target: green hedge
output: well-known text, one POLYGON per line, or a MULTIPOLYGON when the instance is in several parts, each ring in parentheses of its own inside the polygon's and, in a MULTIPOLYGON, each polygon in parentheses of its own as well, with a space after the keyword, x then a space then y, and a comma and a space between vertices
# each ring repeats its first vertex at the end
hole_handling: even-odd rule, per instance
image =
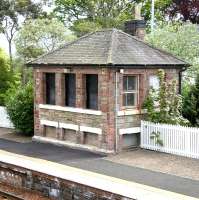
POLYGON ((26 135, 31 135, 33 134, 34 126, 34 112, 33 93, 33 88, 31 83, 29 83, 26 85, 21 87, 14 90, 10 91, 7 97, 6 107, 8 112, 8 114, 16 129, 16 131, 22 133, 26 135))

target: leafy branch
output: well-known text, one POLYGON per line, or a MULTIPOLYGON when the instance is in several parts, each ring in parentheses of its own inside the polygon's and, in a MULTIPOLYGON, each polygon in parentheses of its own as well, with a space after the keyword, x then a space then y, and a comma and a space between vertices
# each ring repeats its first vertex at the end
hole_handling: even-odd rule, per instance
POLYGON ((161 134, 159 131, 155 132, 154 130, 151 134, 150 139, 152 139, 156 142, 154 143, 161 146, 163 146, 163 140, 160 138, 161 134))

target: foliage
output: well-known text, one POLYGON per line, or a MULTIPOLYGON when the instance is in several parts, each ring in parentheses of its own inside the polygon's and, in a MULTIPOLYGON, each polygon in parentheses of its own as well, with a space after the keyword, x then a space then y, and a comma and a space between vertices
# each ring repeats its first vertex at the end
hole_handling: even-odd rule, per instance
POLYGON ((22 56, 18 56, 20 57, 15 57, 13 60, 13 64, 15 71, 16 76, 17 74, 17 82, 18 80, 17 85, 15 80, 15 85, 18 86, 21 84, 23 84, 23 85, 33 80, 33 71, 31 67, 27 67, 25 63, 24 62, 24 58, 23 60, 22 56))
POLYGON ((68 29, 64 27, 63 23, 62 23, 56 19, 49 19, 45 18, 43 19, 39 19, 31 20, 27 21, 18 33, 16 37, 15 41, 17 52, 20 55, 26 60, 31 60, 29 59, 35 58, 44 53, 54 50, 67 41, 74 39, 72 35, 68 33, 68 29))
POLYGON ((156 132, 152 132, 150 138, 154 140, 156 144, 159 144, 157 145, 163 146, 163 141, 160 137, 161 133, 158 131, 156 132))
POLYGON ((9 59, 5 53, 4 53, 2 49, 0 49, 0 106, 3 106, 5 103, 5 98, 6 94, 5 96, 6 91, 10 88, 12 84, 14 79, 13 74, 10 70, 10 64, 9 59))
POLYGON ((184 24, 176 23, 170 23, 166 24, 162 23, 154 32, 155 33, 151 33, 146 36, 146 41, 156 47, 161 48, 169 52, 186 61, 192 65, 187 71, 185 75, 185 79, 190 82, 190 79, 195 78, 195 76, 199 70, 199 38, 198 29, 197 25, 195 25, 188 23, 182 23, 184 24))
MULTIPOLYGON (((189 21, 192 23, 199 23, 199 1, 197 0, 155 0, 155 17, 157 21, 163 20, 178 21, 189 21)), ((151 18, 151 0, 137 0, 143 4, 142 11, 142 15, 144 16, 145 20, 149 21, 151 18)))
POLYGON ((199 24, 199 1, 197 0, 172 0, 171 4, 168 7, 165 11, 165 13, 169 15, 170 19, 174 19, 179 18, 179 15, 182 21, 188 21, 188 19, 191 23, 195 23, 199 24))
POLYGON ((91 28, 94 27, 94 30, 101 28, 121 27, 126 20, 132 19, 133 15, 132 11, 133 11, 134 4, 135 0, 55 0, 55 12, 59 18, 64 22, 68 21, 72 23, 72 30, 76 31, 76 35, 82 35, 86 32, 94 31, 91 28), (86 29, 85 26, 83 26, 86 25, 86 29))
POLYGON ((188 119, 190 122, 192 126, 196 126, 199 127, 199 74, 198 74, 194 85, 191 85, 190 88, 186 88, 186 91, 184 88, 184 94, 183 109, 183 113, 184 117, 188 119))
MULTIPOLYGON (((155 0, 155 18, 157 21, 164 20, 165 16, 166 9, 171 5, 172 0, 155 0)), ((151 18, 151 0, 141 0, 138 2, 142 2, 142 15, 146 21, 149 21, 151 18)))
POLYGON ((30 82, 27 85, 23 86, 10 90, 7 94, 7 99, 6 106, 8 113, 9 116, 15 127, 17 131, 27 135, 31 135, 33 134, 34 122, 33 115, 34 117, 33 110, 33 88, 31 83, 30 82))
POLYGON ((93 22, 86 20, 78 20, 77 22, 76 20, 71 28, 72 32, 73 30, 74 32, 75 33, 77 37, 81 37, 83 35, 87 34, 87 33, 102 29, 102 27, 99 23, 93 22))
POLYGON ((171 82, 167 82, 165 79, 165 74, 164 70, 160 70, 158 71, 158 75, 160 86, 161 87, 157 90, 153 89, 150 90, 149 94, 146 99, 143 106, 147 109, 147 120, 156 123, 178 124, 183 125, 188 125, 188 120, 187 120, 183 118, 181 113, 182 107, 182 99, 181 95, 177 94, 176 88, 177 89, 176 81, 174 78, 171 82))
MULTIPOLYGON (((19 22, 20 22, 29 18, 34 18, 38 17, 41 13, 41 3, 36 3, 32 0, 1 0, 0 3, 0 33, 4 34, 8 42, 9 46, 9 49, 10 61, 12 65, 12 43, 16 32, 18 31, 19 27, 19 22)), ((11 64, 11 68, 12 70, 12 66, 11 64)))

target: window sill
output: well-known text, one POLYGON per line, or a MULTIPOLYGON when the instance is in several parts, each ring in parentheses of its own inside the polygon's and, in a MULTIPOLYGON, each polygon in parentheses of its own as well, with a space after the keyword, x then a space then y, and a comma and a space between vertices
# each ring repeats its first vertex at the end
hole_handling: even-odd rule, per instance
POLYGON ((140 127, 131 127, 133 128, 120 129, 119 132, 120 135, 129 134, 133 134, 140 133, 141 129, 140 127))
POLYGON ((138 109, 126 109, 124 110, 118 111, 117 115, 119 116, 123 116, 134 115, 143 114, 147 113, 146 109, 140 109, 142 110, 138 109))
POLYGON ((102 112, 98 110, 93 110, 78 108, 70 107, 66 107, 55 105, 39 104, 39 108, 44 109, 56 110, 60 111, 64 111, 78 113, 86 114, 95 115, 102 115, 102 112))

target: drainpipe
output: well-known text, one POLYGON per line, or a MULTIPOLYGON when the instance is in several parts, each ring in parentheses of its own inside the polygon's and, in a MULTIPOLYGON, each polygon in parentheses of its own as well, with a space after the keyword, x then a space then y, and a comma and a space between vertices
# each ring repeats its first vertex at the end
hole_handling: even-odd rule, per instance
POLYGON ((118 150, 118 121, 117 116, 118 118, 117 114, 118 116, 118 72, 116 69, 115 78, 115 151, 117 154, 118 150))
POLYGON ((186 67, 182 68, 179 72, 179 94, 181 94, 182 90, 182 72, 183 72, 188 68, 186 67))

